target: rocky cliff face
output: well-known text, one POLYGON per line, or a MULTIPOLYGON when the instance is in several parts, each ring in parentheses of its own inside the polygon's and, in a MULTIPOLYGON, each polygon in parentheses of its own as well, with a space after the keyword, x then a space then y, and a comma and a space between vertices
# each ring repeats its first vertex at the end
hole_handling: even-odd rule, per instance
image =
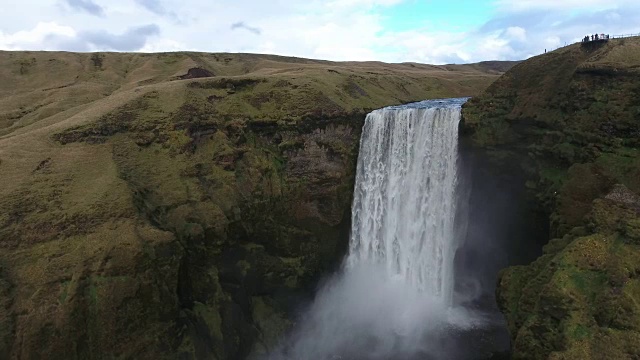
POLYGON ((479 152, 483 153, 492 171, 515 175, 505 178, 526 190, 528 202, 539 210, 531 212, 532 220, 536 212, 548 214, 549 234, 540 233, 541 241, 549 240, 540 257, 530 265, 508 268, 501 273, 497 294, 498 302, 507 319, 512 337, 514 358, 573 359, 633 358, 640 355, 640 291, 640 252, 637 230, 639 218, 637 195, 640 191, 640 71, 640 38, 630 38, 601 44, 576 44, 531 59, 516 66, 465 107, 463 131, 479 152))
POLYGON ((128 358, 237 359, 265 352, 290 326, 296 309, 311 292, 320 276, 337 264, 348 241, 351 199, 360 129, 369 109, 427 98, 474 95, 498 76, 495 65, 433 67, 420 64, 340 63, 240 54, 99 54, 3 53, 0 94, 0 295, 0 358, 95 359, 128 358), (44 72, 52 67, 56 71, 50 76, 44 72))

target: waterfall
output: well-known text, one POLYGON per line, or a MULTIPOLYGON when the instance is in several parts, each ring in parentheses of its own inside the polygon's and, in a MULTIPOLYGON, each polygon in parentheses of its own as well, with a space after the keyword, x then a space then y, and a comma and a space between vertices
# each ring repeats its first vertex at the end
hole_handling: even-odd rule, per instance
POLYGON ((374 111, 367 116, 361 139, 352 212, 352 228, 347 267, 353 267, 363 262, 383 264, 387 274, 450 305, 453 288, 453 260, 456 244, 454 233, 454 219, 456 208, 455 194, 457 179, 457 148, 460 108, 466 99, 451 99, 439 101, 426 101, 405 106, 386 108, 374 111))
POLYGON ((465 331, 479 324, 468 311, 452 304, 454 255, 457 247, 454 225, 456 206, 458 126, 461 106, 467 99, 448 99, 427 101, 373 111, 367 116, 361 139, 352 212, 352 225, 349 249, 343 268, 322 287, 308 310, 298 321, 298 326, 271 359, 313 359, 324 360, 347 359, 467 359, 457 351, 455 331, 465 331))

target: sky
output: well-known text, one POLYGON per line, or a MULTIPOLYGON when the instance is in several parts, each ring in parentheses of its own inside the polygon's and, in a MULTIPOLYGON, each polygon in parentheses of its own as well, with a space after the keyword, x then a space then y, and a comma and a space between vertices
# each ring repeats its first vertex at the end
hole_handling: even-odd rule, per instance
POLYGON ((598 33, 621 34, 640 33, 640 6, 636 0, 326 0, 21 0, 0 0, 0 50, 37 50, 147 52, 183 51, 264 53, 341 61, 417 62, 434 64, 465 63, 489 60, 521 60, 579 40, 587 34, 598 33))

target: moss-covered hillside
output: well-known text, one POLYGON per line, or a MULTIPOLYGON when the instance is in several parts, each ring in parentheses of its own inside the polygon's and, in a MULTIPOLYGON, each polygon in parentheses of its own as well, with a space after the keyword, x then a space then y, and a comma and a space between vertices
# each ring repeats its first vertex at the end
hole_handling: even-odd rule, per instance
POLYGON ((367 110, 427 98, 476 95, 498 77, 504 64, 489 63, 459 66, 433 66, 417 64, 341 63, 261 55, 177 53, 161 54, 83 54, 36 52, 0 52, 0 333, 0 359, 236 359, 265 351, 290 326, 291 316, 320 276, 338 262, 348 238, 354 169, 361 126, 367 110))
POLYGON ((502 272, 497 294, 499 304, 506 316, 513 339, 514 359, 629 359, 640 357, 640 193, 640 38, 635 37, 600 43, 576 44, 530 59, 515 66, 478 97, 471 100, 464 108, 464 131, 479 150, 485 152, 495 166, 494 171, 515 171, 525 175, 528 192, 539 208, 549 214, 550 240, 541 257, 530 265, 509 268, 502 272))

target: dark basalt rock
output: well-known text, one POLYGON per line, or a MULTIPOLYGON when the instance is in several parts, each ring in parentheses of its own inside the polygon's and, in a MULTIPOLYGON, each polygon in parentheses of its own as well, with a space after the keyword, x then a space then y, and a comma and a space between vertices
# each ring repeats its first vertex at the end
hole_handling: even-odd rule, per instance
POLYGON ((186 74, 179 76, 179 79, 183 80, 187 79, 204 78, 216 76, 213 73, 208 70, 201 68, 190 68, 186 74))

